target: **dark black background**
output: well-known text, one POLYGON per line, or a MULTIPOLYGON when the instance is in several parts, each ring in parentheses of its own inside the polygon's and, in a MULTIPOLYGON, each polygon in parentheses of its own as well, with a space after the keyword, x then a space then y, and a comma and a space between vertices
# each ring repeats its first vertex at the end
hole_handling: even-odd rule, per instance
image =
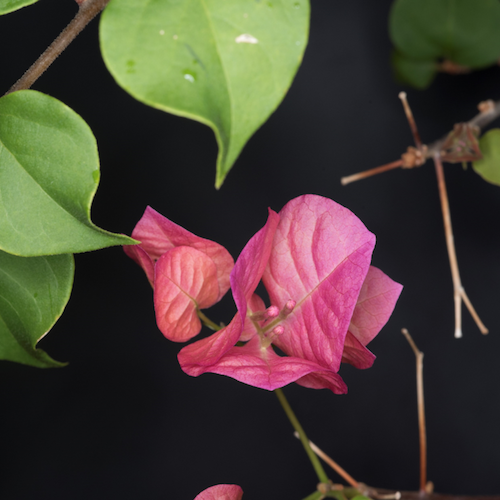
MULTIPOLYGON (((408 328, 424 354, 430 478, 440 492, 468 494, 500 494, 499 311, 500 188, 487 183, 471 170, 447 164, 446 175, 462 282, 491 334, 483 337, 464 308, 464 339, 454 339, 452 286, 433 164, 411 171, 396 170, 342 188, 340 177, 397 159, 412 141, 389 65, 391 46, 386 29, 391 0, 346 2, 313 0, 310 41, 299 73, 282 105, 248 143, 220 191, 214 189, 216 146, 212 131, 203 125, 157 111, 137 102, 116 85, 100 58, 95 20, 33 87, 65 102, 86 120, 97 138, 101 160, 101 183, 92 208, 94 223, 108 230, 130 234, 148 204, 190 231, 223 244, 236 257, 250 237, 265 223, 268 205, 277 211, 291 198, 308 192, 330 197, 353 211, 378 238, 372 262, 405 287, 391 320, 370 346, 379 359, 369 371, 341 368, 350 393, 342 397, 293 385, 284 390, 311 439, 342 464, 356 479, 378 487, 417 490, 419 473, 414 356, 399 330, 408 328)), ((141 269, 125 256, 120 247, 76 256, 76 273, 73 295, 60 321, 40 344, 53 358, 71 363, 64 369, 42 370, 6 362, 0 363, 0 499, 192 499, 203 489, 217 483, 241 484, 246 499, 300 499, 313 491, 317 480, 274 395, 213 374, 191 379, 180 370, 175 357, 181 346, 165 340, 155 325, 151 290, 141 269)), ((424 142, 430 142, 447 132, 453 123, 473 117, 479 100, 500 98, 500 69, 495 68, 460 77, 440 76, 425 93, 406 89, 424 142)), ((42 0, 37 4, 0 18, 0 93, 6 91, 71 18, 77 7, 69 0, 42 0)), ((216 321, 229 321, 235 308, 229 295, 208 313, 216 321)))

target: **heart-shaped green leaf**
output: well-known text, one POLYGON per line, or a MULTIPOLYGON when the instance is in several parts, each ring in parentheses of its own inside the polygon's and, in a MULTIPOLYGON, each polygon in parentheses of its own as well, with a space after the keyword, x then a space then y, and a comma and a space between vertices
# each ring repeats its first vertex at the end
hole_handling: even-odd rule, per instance
POLYGON ((106 65, 118 83, 135 98, 151 106, 205 123, 214 130, 219 147, 215 187, 220 187, 229 171, 248 139, 279 105, 289 87, 301 61, 307 41, 309 12, 309 0, 155 0, 113 0, 102 14, 100 28, 101 49, 106 65))
POLYGON ((422 90, 429 86, 437 73, 437 66, 434 61, 413 59, 402 54, 394 50, 392 58, 392 64, 396 79, 403 84, 407 84, 422 90))
POLYGON ((436 62, 441 59, 449 60, 456 64, 472 68, 481 68, 495 63, 500 55, 500 1, 493 0, 396 0, 392 7, 389 20, 389 29, 391 38, 398 52, 406 57, 416 61, 436 62))
POLYGON ((132 244, 136 241, 122 235, 110 233, 95 226, 90 220, 90 206, 99 182, 99 162, 95 138, 83 119, 60 101, 35 91, 24 90, 0 98, 0 249, 16 255, 28 256, 83 252, 115 245, 132 244))
POLYGON ((39 0, 0 0, 0 15, 6 14, 17 10, 21 8, 32 4, 37 2, 39 0))
POLYGON ((0 359, 13 361, 38 367, 56 367, 65 365, 52 359, 42 350, 36 349, 36 343, 49 331, 61 314, 69 298, 73 282, 74 268, 73 256, 69 254, 37 257, 19 257, 0 251, 0 359))
POLYGON ((500 128, 495 128, 490 130, 479 139, 479 145, 481 152, 483 155, 483 159, 475 161, 472 164, 475 171, 487 181, 500 186, 500 128))

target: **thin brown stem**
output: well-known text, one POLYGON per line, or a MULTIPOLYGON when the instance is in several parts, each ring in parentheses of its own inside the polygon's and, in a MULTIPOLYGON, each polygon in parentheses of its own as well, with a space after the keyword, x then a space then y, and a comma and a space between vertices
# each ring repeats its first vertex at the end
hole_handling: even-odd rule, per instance
MULTIPOLYGON (((355 488, 358 488, 360 484, 338 464, 311 441, 309 439, 309 444, 314 453, 324 461, 344 479, 348 483, 355 488)), ((295 437, 299 438, 298 432, 294 432, 295 437)))
MULTIPOLYGON (((500 500, 500 495, 493 496, 467 495, 452 495, 436 493, 430 493, 424 494, 421 492, 417 492, 401 491, 401 500, 500 500)), ((390 493, 394 490, 388 490, 376 488, 378 492, 385 492, 390 493)))
POLYGON ((487 334, 490 332, 489 331, 482 322, 469 299, 463 287, 460 291, 462 299, 469 311, 474 320, 478 326, 482 334, 487 334))
POLYGON ((454 290, 455 318, 455 338, 462 338, 461 297, 460 290, 462 287, 456 254, 448 199, 442 163, 439 155, 435 155, 434 160, 441 205, 447 247, 452 277, 454 290))
POLYGON ((488 333, 488 329, 484 325, 479 318, 472 305, 467 297, 461 283, 455 248, 448 197, 446 187, 443 168, 440 156, 436 153, 434 160, 442 211, 446 241, 449 259, 454 289, 455 317, 455 337, 458 338, 462 337, 462 329, 461 304, 463 299, 467 306, 480 331, 484 334, 488 333))
POLYGON ((406 92, 400 92, 398 96, 402 102, 407 119, 414 139, 415 145, 418 149, 421 149, 422 143, 412 112, 407 100, 406 92))
POLYGON ((11 87, 5 95, 18 90, 29 89, 33 84, 76 37, 94 17, 102 11, 110 0, 85 0, 81 4, 77 13, 73 19, 68 25, 52 43, 32 65, 16 83, 11 87))
POLYGON ((390 170, 401 167, 403 163, 401 159, 400 159, 393 162, 362 172, 358 173, 345 177, 341 177, 341 184, 343 185, 375 175, 390 170))
POLYGON ((426 427, 424 400, 423 377, 423 354, 417 347, 407 329, 403 328, 402 331, 413 350, 416 358, 417 397, 418 409, 419 432, 420 452, 420 492, 426 493, 427 477, 427 450, 426 427))
MULTIPOLYGON (((402 101, 417 147, 421 152, 423 156, 423 160, 420 164, 424 163, 426 159, 433 157, 441 151, 443 145, 448 137, 449 133, 426 147, 422 145, 421 141, 413 116, 406 99, 406 94, 403 92, 398 95, 402 101)), ((468 124, 482 129, 494 120, 500 117, 500 101, 495 102, 491 101, 491 105, 487 107, 469 121, 468 124)), ((402 161, 398 160, 382 166, 341 178, 341 184, 345 185, 351 182, 366 178, 402 166, 402 161)))
MULTIPOLYGON (((481 130, 488 125, 493 121, 500 117, 500 101, 495 101, 497 102, 492 102, 492 105, 483 110, 475 116, 470 120, 468 121, 468 125, 477 127, 481 130)), ((449 134, 447 134, 439 139, 428 145, 428 149, 426 154, 427 158, 435 157, 433 156, 440 151, 449 134)))

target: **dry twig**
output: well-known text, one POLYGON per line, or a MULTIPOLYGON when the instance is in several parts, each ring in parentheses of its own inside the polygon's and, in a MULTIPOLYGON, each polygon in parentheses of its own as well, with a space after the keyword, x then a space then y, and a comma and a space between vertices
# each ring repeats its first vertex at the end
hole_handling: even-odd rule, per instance
POLYGON ((500 116, 500 102, 486 101, 479 103, 478 108, 480 113, 466 123, 455 125, 454 130, 445 136, 429 145, 422 144, 418 130, 409 105, 406 98, 406 93, 402 92, 398 95, 402 102, 408 122, 410 126, 416 147, 409 147, 400 159, 388 164, 349 176, 341 178, 342 185, 399 167, 410 168, 423 165, 427 159, 432 157, 435 165, 442 211, 447 246, 454 289, 455 317, 455 338, 462 337, 461 305, 463 301, 468 309, 481 332, 486 335, 489 331, 482 322, 469 299, 461 283, 453 236, 448 198, 446 190, 442 161, 456 162, 461 161, 468 161, 481 157, 477 145, 476 135, 484 127, 500 116), (463 145, 465 139, 470 141, 469 147, 457 146, 456 151, 449 152, 449 146, 456 141, 463 145), (459 150, 462 150, 463 158, 459 157, 459 150))

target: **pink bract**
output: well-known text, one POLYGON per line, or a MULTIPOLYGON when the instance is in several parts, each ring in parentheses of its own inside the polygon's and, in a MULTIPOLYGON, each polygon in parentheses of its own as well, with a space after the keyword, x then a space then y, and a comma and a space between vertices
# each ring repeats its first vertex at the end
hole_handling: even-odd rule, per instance
POLYGON ((197 236, 174 223, 148 206, 145 212, 132 233, 134 238, 141 241, 140 245, 124 247, 124 252, 142 267, 154 289, 154 298, 155 310, 158 327, 168 339, 179 342, 187 341, 199 333, 201 329, 201 323, 196 313, 197 309, 208 308, 220 300, 229 289, 229 276, 235 262, 225 248, 214 242, 197 236))
POLYGON ((270 390, 295 382, 310 388, 328 388, 336 393, 344 393, 348 390, 338 372, 342 360, 359 368, 371 367, 375 357, 365 346, 380 330, 391 314, 402 287, 370 264, 375 238, 353 213, 329 199, 313 195, 304 195, 289 202, 278 215, 270 209, 267 224, 252 237, 241 253, 230 275, 231 287, 238 311, 230 324, 211 336, 183 348, 178 355, 182 370, 194 377, 207 372, 227 375, 247 384, 270 390), (266 318, 263 302, 253 293, 262 278, 272 305, 280 311, 278 316, 266 318), (272 343, 288 356, 278 356, 273 349, 272 343), (238 341, 248 341, 243 345, 235 346, 238 341))
POLYGON ((205 490, 196 496, 194 500, 241 500, 243 492, 240 486, 236 485, 220 484, 211 487, 205 490))

